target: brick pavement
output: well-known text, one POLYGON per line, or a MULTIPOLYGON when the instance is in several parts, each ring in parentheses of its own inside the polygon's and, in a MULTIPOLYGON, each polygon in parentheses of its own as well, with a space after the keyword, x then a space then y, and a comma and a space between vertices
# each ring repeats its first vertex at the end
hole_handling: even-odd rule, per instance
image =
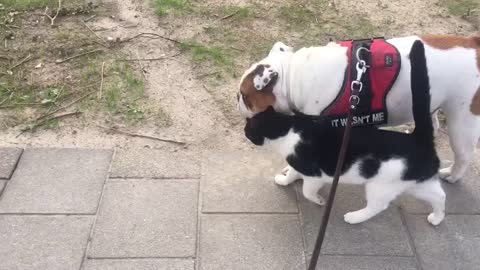
MULTIPOLYGON (((283 167, 283 162, 264 153, 255 151, 206 152, 198 158, 184 150, 173 153, 149 149, 133 150, 67 149, 26 149, 0 148, 0 260, 0 270, 40 269, 109 270, 157 269, 164 270, 287 269, 305 269, 311 253, 323 209, 305 200, 299 192, 299 184, 288 187, 277 187, 272 181, 274 173, 283 167)), ((332 215, 318 269, 402 270, 477 269, 480 264, 480 229, 480 180, 477 168, 473 165, 464 180, 456 185, 445 184, 447 195, 447 218, 437 229, 427 223, 425 213, 429 210, 422 203, 407 197, 400 198, 387 210, 364 224, 350 225, 343 222, 343 213, 361 208, 365 201, 362 187, 341 185, 332 215)), ((449 153, 441 151, 443 158, 449 158, 449 153)), ((321 191, 325 196, 328 188, 321 191)))

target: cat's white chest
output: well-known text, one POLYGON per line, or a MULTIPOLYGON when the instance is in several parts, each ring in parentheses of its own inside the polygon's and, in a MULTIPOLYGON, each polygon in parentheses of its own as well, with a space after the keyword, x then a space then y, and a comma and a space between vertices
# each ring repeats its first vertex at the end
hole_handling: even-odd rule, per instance
POLYGON ((299 134, 293 131, 293 129, 289 129, 291 130, 284 136, 280 138, 273 140, 265 139, 265 146, 267 146, 271 148, 275 151, 279 153, 285 158, 292 154, 295 154, 295 148, 297 144, 301 141, 301 138, 299 134))

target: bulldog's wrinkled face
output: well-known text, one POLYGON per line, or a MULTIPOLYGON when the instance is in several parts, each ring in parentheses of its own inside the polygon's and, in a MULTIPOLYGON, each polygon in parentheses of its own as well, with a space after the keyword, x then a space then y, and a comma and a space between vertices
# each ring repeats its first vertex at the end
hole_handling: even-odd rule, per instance
POLYGON ((293 49, 280 42, 276 42, 266 58, 253 65, 245 72, 240 81, 238 100, 238 105, 240 113, 246 118, 251 117, 257 113, 264 111, 270 106, 274 106, 276 97, 273 92, 275 86, 278 81, 279 76, 279 72, 273 65, 278 54, 288 53, 292 53, 293 49))

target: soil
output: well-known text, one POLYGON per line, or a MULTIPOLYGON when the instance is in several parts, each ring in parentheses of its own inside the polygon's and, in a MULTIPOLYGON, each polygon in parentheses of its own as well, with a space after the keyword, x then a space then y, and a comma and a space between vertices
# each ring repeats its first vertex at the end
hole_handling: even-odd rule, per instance
MULTIPOLYGON (((145 70, 145 86, 149 104, 163 108, 171 117, 171 125, 166 127, 156 125, 155 119, 147 119, 133 129, 128 130, 138 133, 174 139, 188 142, 187 148, 195 152, 207 149, 240 149, 253 147, 243 138, 243 122, 236 110, 235 96, 237 91, 238 78, 231 76, 223 78, 214 84, 198 76, 206 70, 200 64, 192 63, 191 56, 180 52, 176 44, 160 39, 138 38, 124 45, 124 53, 134 58, 155 58, 163 56, 177 56, 158 61, 135 63, 136 68, 145 70)), ((327 12, 334 16, 366 16, 377 26, 378 35, 389 37, 426 33, 472 34, 478 25, 450 15, 434 0, 410 0, 400 1, 338 0, 335 1, 338 12, 331 6, 324 10, 315 10, 319 14, 327 12)), ((108 30, 97 32, 100 36, 124 39, 140 33, 156 33, 174 38, 179 38, 196 36, 202 39, 203 27, 212 23, 207 19, 171 15, 160 19, 154 12, 150 2, 146 0, 108 0, 103 2, 111 15, 96 17, 89 22, 96 29, 104 28, 108 30)), ((176 151, 180 146, 152 140, 108 133, 93 123, 80 124, 74 119, 66 119, 58 129, 41 129, 33 133, 25 133, 17 137, 18 129, 9 129, 0 131, 0 144, 6 146, 55 147, 93 147, 97 148, 120 147, 147 147, 176 151)), ((278 15, 266 13, 254 19, 251 24, 254 29, 265 29, 273 33, 282 33, 284 24, 275 23, 279 20, 278 15)), ((240 4, 252 2, 231 0, 227 1, 203 0, 202 5, 240 4)), ((286 42, 294 45, 301 44, 301 34, 286 37, 286 42)), ((241 75, 250 63, 247 59, 238 59, 243 68, 234 72, 241 75)), ((283 1, 272 1, 264 5, 275 6, 283 1)), ((326 40, 319 40, 319 45, 324 45, 326 40)), ((245 40, 245 42, 257 42, 254 40, 245 40)), ((45 80, 53 79, 45 76, 45 80)))

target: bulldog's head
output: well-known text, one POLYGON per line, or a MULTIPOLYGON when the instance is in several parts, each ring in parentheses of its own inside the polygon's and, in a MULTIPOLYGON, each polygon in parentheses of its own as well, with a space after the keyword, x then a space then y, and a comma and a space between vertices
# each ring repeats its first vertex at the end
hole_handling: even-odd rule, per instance
POLYGON ((293 49, 281 42, 276 42, 266 58, 252 65, 242 76, 240 82, 238 98, 238 106, 241 114, 245 117, 251 117, 257 113, 264 111, 270 106, 274 106, 276 101, 274 89, 281 75, 281 60, 285 55, 293 53, 293 49))

